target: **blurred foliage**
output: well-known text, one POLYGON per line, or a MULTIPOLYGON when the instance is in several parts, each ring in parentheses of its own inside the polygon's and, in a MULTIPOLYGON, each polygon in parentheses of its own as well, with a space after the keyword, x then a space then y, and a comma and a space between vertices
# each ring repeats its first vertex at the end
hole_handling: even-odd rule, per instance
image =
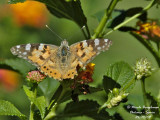
MULTIPOLYGON (((1 103, 0 113, 4 112, 4 111, 11 115, 16 115, 23 119, 24 116, 29 116, 29 100, 35 104, 36 111, 35 113, 36 117, 40 119, 45 117, 45 112, 49 114, 50 107, 55 105, 57 100, 54 98, 58 98, 63 94, 64 96, 59 99, 61 104, 50 110, 56 113, 55 119, 68 119, 75 120, 84 119, 88 120, 95 119, 99 120, 108 119, 118 120, 122 119, 126 120, 131 119, 135 119, 136 115, 129 112, 133 109, 126 109, 128 105, 137 107, 144 105, 143 97, 140 82, 133 82, 134 76, 133 72, 135 61, 141 57, 146 57, 151 61, 152 65, 156 70, 156 72, 146 79, 146 85, 147 97, 150 101, 150 105, 155 106, 160 106, 157 101, 160 87, 159 81, 160 75, 159 62, 158 64, 159 57, 154 57, 159 55, 157 41, 160 41, 159 36, 159 29, 152 21, 156 21, 156 25, 159 26, 160 21, 160 10, 157 8, 158 4, 148 11, 146 11, 136 19, 132 21, 106 37, 112 40, 113 44, 110 50, 97 56, 92 62, 96 64, 93 77, 94 81, 87 86, 79 86, 73 92, 70 88, 67 92, 62 91, 64 86, 60 85, 59 81, 54 80, 51 78, 44 79, 37 87, 37 95, 35 99, 35 91, 32 89, 34 84, 29 84, 25 79, 28 72, 37 68, 24 60, 17 58, 11 54, 10 49, 11 47, 19 44, 36 43, 46 43, 59 45, 60 41, 58 37, 50 32, 45 26, 47 24, 59 35, 63 38, 68 38, 69 44, 74 43, 90 37, 90 34, 93 35, 96 28, 101 20, 110 1, 102 0, 101 1, 97 0, 71 0, 66 2, 53 0, 44 1, 40 0, 23 2, 26 0, 10 0, 8 5, 6 1, 0 1, 0 50, 1 52, 0 57, 0 95, 1 103), (114 104, 113 108, 109 109, 103 109, 97 113, 100 107, 106 106, 107 99, 112 106, 114 104), (1 87, 8 84, 9 79, 14 87, 12 91, 5 87, 1 87), (18 78, 14 78, 15 74, 22 74, 21 81, 23 82, 17 82, 18 78), (141 31, 144 30, 142 25, 148 24, 151 26, 148 31, 141 31), (85 24, 86 29, 79 29, 85 24), (1 69, 6 70, 6 73, 1 73, 1 69), (122 60, 127 62, 122 62, 114 63, 122 60), (124 97, 126 89, 128 94, 124 97), (128 85, 131 81, 135 84, 128 85), (142 22, 138 27, 138 21, 142 22), (120 98, 119 95, 123 96, 124 99, 120 98), (154 49, 150 48, 152 44, 154 49), (25 85, 22 90, 22 84, 25 85), (72 95, 73 101, 70 100, 72 95), (80 102, 72 102, 75 100, 80 102), (7 73, 9 71, 14 73, 7 73), (16 4, 10 4, 12 3, 18 3, 16 4), (110 67, 109 64, 113 64, 110 67), (84 93, 88 93, 85 96, 84 93), (2 75, 4 76, 2 80, 2 75), (43 3, 36 2, 38 1, 43 3)), ((105 26, 105 32, 110 30, 126 20, 142 11, 145 6, 149 4, 150 1, 144 0, 137 0, 131 1, 121 0, 116 6, 105 26)), ((16 117, 8 117, 0 116, 1 120, 19 119, 16 117)), ((158 110, 157 109, 154 119, 159 120, 158 110)), ((134 109, 136 111, 143 111, 143 109, 134 109)), ((156 0, 154 4, 160 2, 156 0)))

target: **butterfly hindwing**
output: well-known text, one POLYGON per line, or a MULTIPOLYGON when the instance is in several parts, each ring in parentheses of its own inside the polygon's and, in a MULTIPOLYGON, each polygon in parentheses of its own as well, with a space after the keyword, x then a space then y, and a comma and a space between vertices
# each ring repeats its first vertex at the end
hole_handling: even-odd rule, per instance
POLYGON ((70 46, 70 49, 76 54, 79 59, 79 61, 82 67, 83 66, 84 66, 92 60, 94 60, 92 59, 96 56, 102 51, 108 50, 108 49, 112 43, 110 40, 106 39, 92 39, 90 40, 85 40, 74 44, 70 46))

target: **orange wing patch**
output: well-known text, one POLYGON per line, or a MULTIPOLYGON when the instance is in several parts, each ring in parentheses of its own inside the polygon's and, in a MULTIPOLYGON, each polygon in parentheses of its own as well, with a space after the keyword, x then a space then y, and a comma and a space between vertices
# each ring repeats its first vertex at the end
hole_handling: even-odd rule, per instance
POLYGON ((77 73, 76 68, 74 68, 69 70, 63 75, 63 79, 73 79, 76 74, 77 76, 77 73))
POLYGON ((78 43, 77 45, 73 46, 72 50, 76 52, 75 54, 80 58, 80 61, 84 64, 94 56, 96 55, 96 51, 94 51, 93 47, 91 45, 87 45, 89 44, 85 41, 78 43))
POLYGON ((32 61, 34 63, 38 64, 39 66, 43 65, 44 61, 45 60, 40 59, 40 55, 41 57, 43 53, 41 51, 34 49, 31 56, 28 56, 28 59, 32 61))
POLYGON ((40 67, 40 70, 50 77, 54 78, 55 79, 61 80, 62 75, 61 74, 55 67, 55 69, 51 67, 49 63, 48 63, 44 64, 44 65, 40 67))

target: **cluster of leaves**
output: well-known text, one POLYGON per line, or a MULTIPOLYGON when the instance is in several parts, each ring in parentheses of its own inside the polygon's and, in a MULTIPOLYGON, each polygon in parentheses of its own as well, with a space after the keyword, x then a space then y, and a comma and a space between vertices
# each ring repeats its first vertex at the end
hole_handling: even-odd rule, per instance
MULTIPOLYGON (((79 89, 85 86, 80 86, 73 90, 69 86, 68 81, 64 81, 61 84, 57 81, 54 82, 54 85, 51 85, 49 81, 53 80, 47 77, 44 81, 39 84, 34 83, 29 85, 24 85, 23 88, 31 103, 30 114, 29 120, 36 119, 63 119, 67 117, 86 116, 90 117, 96 120, 100 120, 113 119, 111 120, 121 119, 121 115, 120 117, 119 114, 117 119, 117 113, 115 109, 111 116, 109 109, 119 105, 126 100, 128 95, 131 91, 134 86, 136 81, 136 77, 133 69, 130 65, 125 62, 117 62, 108 67, 104 75, 103 82, 103 86, 106 95, 108 96, 105 103, 101 105, 96 101, 92 100, 82 100, 78 102, 68 101, 71 99, 71 95, 74 101, 78 101, 77 95, 83 95, 83 92, 79 89), (68 102, 63 110, 58 111, 58 106, 64 102, 68 102)), ((87 19, 84 14, 82 9, 80 0, 72 0, 68 1, 62 0, 36 0, 42 2, 46 5, 51 14, 60 18, 65 18, 73 21, 78 24, 79 27, 86 26, 86 33, 83 29, 83 33, 86 38, 90 38, 90 34, 89 29, 87 23, 87 19)), ((113 30, 130 31, 136 30, 135 28, 127 27, 120 27, 124 24, 126 16, 131 18, 137 16, 141 21, 145 22, 147 19, 147 10, 158 2, 157 0, 152 0, 151 5, 147 9, 139 8, 132 8, 128 10, 124 11, 117 10, 120 14, 111 20, 110 24, 107 25, 108 28, 112 28, 113 30)), ((0 65, 6 68, 18 71, 25 77, 27 72, 36 69, 35 67, 24 61, 19 59, 14 60, 6 60, 0 65)), ((28 118, 18 110, 14 105, 7 101, 1 100, 0 103, 0 115, 13 115, 17 116, 22 119, 28 118)), ((92 38, 97 37, 104 37, 104 31, 102 31, 105 26, 104 22, 109 20, 112 12, 113 12, 115 6, 119 0, 113 0, 109 6, 103 18, 101 19, 100 24, 95 31, 95 33, 92 38)), ((158 102, 151 94, 147 94, 148 100, 149 98, 152 102, 150 105, 156 106, 155 105, 159 106, 158 102)), ((102 91, 103 89, 90 87, 86 89, 91 93, 102 91)), ((12 4, 20 2, 24 2, 24 0, 10 0, 9 3, 12 4)), ((158 114, 160 111, 156 111, 157 115, 152 117, 159 117, 158 114)), ((137 39, 143 39, 142 38, 137 39)))

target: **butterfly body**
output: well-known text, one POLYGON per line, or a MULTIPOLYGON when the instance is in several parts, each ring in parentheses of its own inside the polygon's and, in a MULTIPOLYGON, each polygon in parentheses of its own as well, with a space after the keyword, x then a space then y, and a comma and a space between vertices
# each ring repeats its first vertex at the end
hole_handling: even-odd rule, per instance
POLYGON ((43 43, 38 44, 34 44, 18 45, 11 48, 11 50, 12 54, 17 55, 18 55, 18 57, 25 59, 32 63, 33 65, 37 66, 38 69, 45 74, 58 80, 69 79, 73 79, 76 74, 77 76, 77 69, 76 71, 77 66, 84 67, 88 63, 96 56, 102 51, 104 51, 108 49, 111 44, 111 41, 107 39, 96 39, 92 40, 86 40, 73 44, 70 46, 69 46, 67 41, 66 40, 62 41, 60 46, 59 47, 54 45, 48 44, 41 44, 43 43))

